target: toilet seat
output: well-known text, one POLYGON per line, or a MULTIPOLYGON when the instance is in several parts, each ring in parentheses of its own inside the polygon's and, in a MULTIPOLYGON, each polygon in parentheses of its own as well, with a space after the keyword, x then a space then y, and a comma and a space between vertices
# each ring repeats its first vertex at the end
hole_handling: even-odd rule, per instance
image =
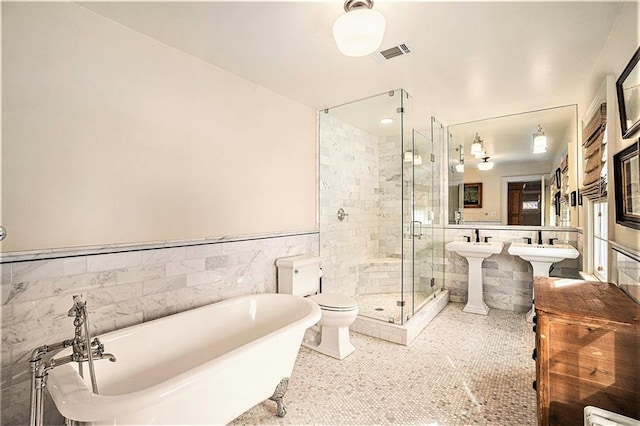
POLYGON ((322 310, 338 312, 349 312, 357 309, 357 302, 350 297, 338 294, 323 293, 308 297, 319 305, 322 310))

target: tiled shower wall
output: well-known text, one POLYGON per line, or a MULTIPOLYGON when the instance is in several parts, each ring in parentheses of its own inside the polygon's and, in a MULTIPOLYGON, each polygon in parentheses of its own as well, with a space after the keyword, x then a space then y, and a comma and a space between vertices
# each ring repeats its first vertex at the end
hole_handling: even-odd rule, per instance
POLYGON ((378 197, 378 138, 361 130, 340 121, 328 114, 320 113, 320 240, 323 271, 323 290, 353 296, 356 291, 359 265, 367 259, 377 257, 379 240, 378 219, 379 206, 378 197), (341 207, 349 215, 342 221, 338 221, 337 212, 341 207))
POLYGON ((276 292, 276 258, 301 254, 318 254, 319 236, 314 232, 262 237, 250 240, 224 241, 168 248, 142 249, 118 253, 85 255, 60 252, 55 259, 10 262, 1 264, 1 298, 2 369, 1 378, 2 406, 1 421, 3 425, 28 423, 29 411, 29 354, 35 347, 73 337, 73 323, 66 313, 72 305, 72 294, 83 294, 86 298, 94 335, 133 325, 240 295, 276 292))
MULTIPOLYGON (((533 280, 531 264, 516 256, 512 256, 507 251, 511 243, 522 242, 524 237, 532 237, 534 242, 537 235, 537 229, 516 229, 504 226, 500 227, 483 226, 480 230, 480 237, 490 236, 492 241, 503 242, 504 246, 500 254, 489 257, 483 262, 482 271, 484 287, 484 301, 491 308, 521 312, 527 312, 531 306, 533 280)), ((450 291, 450 301, 466 303, 468 294, 468 264, 465 258, 457 254, 442 250, 442 262, 436 261, 436 265, 440 263, 444 266, 445 285, 450 291)), ((545 241, 553 237, 559 238, 557 243, 566 243, 576 247, 582 255, 583 251, 582 242, 582 234, 576 230, 569 231, 543 230, 543 237, 545 241)), ((555 277, 580 278, 579 271, 582 264, 581 254, 577 259, 567 259, 554 265, 550 275, 555 277)), ((463 241, 465 236, 472 236, 474 228, 469 227, 446 228, 444 234, 445 244, 450 241, 463 241)))
POLYGON ((379 257, 401 258, 402 248, 403 229, 401 225, 403 185, 409 185, 403 181, 402 170, 403 165, 402 150, 402 139, 398 136, 394 137, 381 138, 380 147, 378 186, 377 192, 380 200, 379 223, 380 240, 379 245, 379 257))
MULTIPOLYGON (((440 168, 435 166, 441 156, 435 148, 435 163, 429 163, 429 152, 421 152, 424 164, 411 175, 411 163, 403 162, 403 149, 401 136, 376 137, 324 113, 320 113, 320 241, 326 287, 330 291, 349 295, 394 292, 401 290, 401 276, 400 263, 404 241, 405 259, 410 259, 412 248, 410 222, 412 218, 411 209, 415 204, 417 219, 425 224, 423 236, 415 241, 417 264, 415 270, 418 277, 419 291, 429 290, 430 279, 433 275, 442 282, 442 268, 432 268, 431 256, 441 239, 442 227, 439 223, 440 195, 440 168), (342 207, 349 216, 341 223, 337 218, 337 210, 342 207), (416 199, 412 200, 409 186, 414 178, 416 182, 416 199), (434 210, 434 223, 427 212, 434 210), (408 176, 403 180, 403 166, 408 176), (435 240, 431 234, 441 234, 435 240), (405 224, 401 223, 404 209, 405 224)), ((405 137, 410 142, 412 135, 408 132, 405 137)), ((405 276, 409 277, 410 269, 405 269, 405 276)), ((429 147, 421 146, 423 151, 429 147)))

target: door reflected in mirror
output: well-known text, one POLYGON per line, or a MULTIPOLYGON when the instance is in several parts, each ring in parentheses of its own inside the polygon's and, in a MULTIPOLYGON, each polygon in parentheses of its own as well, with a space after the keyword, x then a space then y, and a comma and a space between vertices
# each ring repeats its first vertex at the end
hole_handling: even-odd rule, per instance
POLYGON ((578 226, 576 207, 571 205, 571 191, 577 191, 577 105, 564 106, 491 118, 448 126, 449 173, 448 220, 450 224, 482 224, 536 226, 578 226), (465 197, 470 184, 481 184, 484 190, 481 207, 469 205, 465 197))

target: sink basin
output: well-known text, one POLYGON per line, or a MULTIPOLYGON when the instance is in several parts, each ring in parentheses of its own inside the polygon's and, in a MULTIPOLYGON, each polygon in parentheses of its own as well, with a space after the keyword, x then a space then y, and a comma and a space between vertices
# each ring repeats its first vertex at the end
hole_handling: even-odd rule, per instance
POLYGON ((476 242, 452 241, 445 245, 445 250, 455 252, 466 258, 469 266, 468 271, 468 300, 463 310, 465 312, 484 315, 488 314, 489 309, 483 299, 482 264, 483 260, 491 255, 501 253, 503 246, 503 242, 476 242))
POLYGON ((512 243, 508 250, 511 255, 516 255, 530 262, 556 263, 568 258, 570 259, 574 259, 578 257, 579 253, 573 246, 566 244, 543 245, 519 243, 512 243))
MULTIPOLYGON (((578 257, 579 253, 573 246, 566 244, 556 244, 552 245, 536 244, 512 243, 508 250, 509 254, 518 256, 523 259, 531 263, 533 270, 533 276, 549 277, 549 271, 553 263, 559 262, 565 259, 574 259, 578 257)), ((532 307, 526 316, 527 321, 531 322, 535 312, 535 307, 532 302, 532 307)))
POLYGON ((477 242, 455 241, 451 241, 444 246, 447 251, 453 251, 464 257, 482 258, 486 258, 494 254, 499 254, 502 250, 503 246, 503 242, 477 242))

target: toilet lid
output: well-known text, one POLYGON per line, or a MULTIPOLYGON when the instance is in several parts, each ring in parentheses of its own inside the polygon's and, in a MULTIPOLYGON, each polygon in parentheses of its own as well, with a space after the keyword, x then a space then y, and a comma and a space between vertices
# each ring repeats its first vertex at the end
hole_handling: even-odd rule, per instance
POLYGON ((317 303, 321 308, 326 308, 332 310, 352 310, 357 308, 357 304, 355 300, 347 296, 337 294, 325 293, 321 293, 310 297, 310 299, 317 303))

